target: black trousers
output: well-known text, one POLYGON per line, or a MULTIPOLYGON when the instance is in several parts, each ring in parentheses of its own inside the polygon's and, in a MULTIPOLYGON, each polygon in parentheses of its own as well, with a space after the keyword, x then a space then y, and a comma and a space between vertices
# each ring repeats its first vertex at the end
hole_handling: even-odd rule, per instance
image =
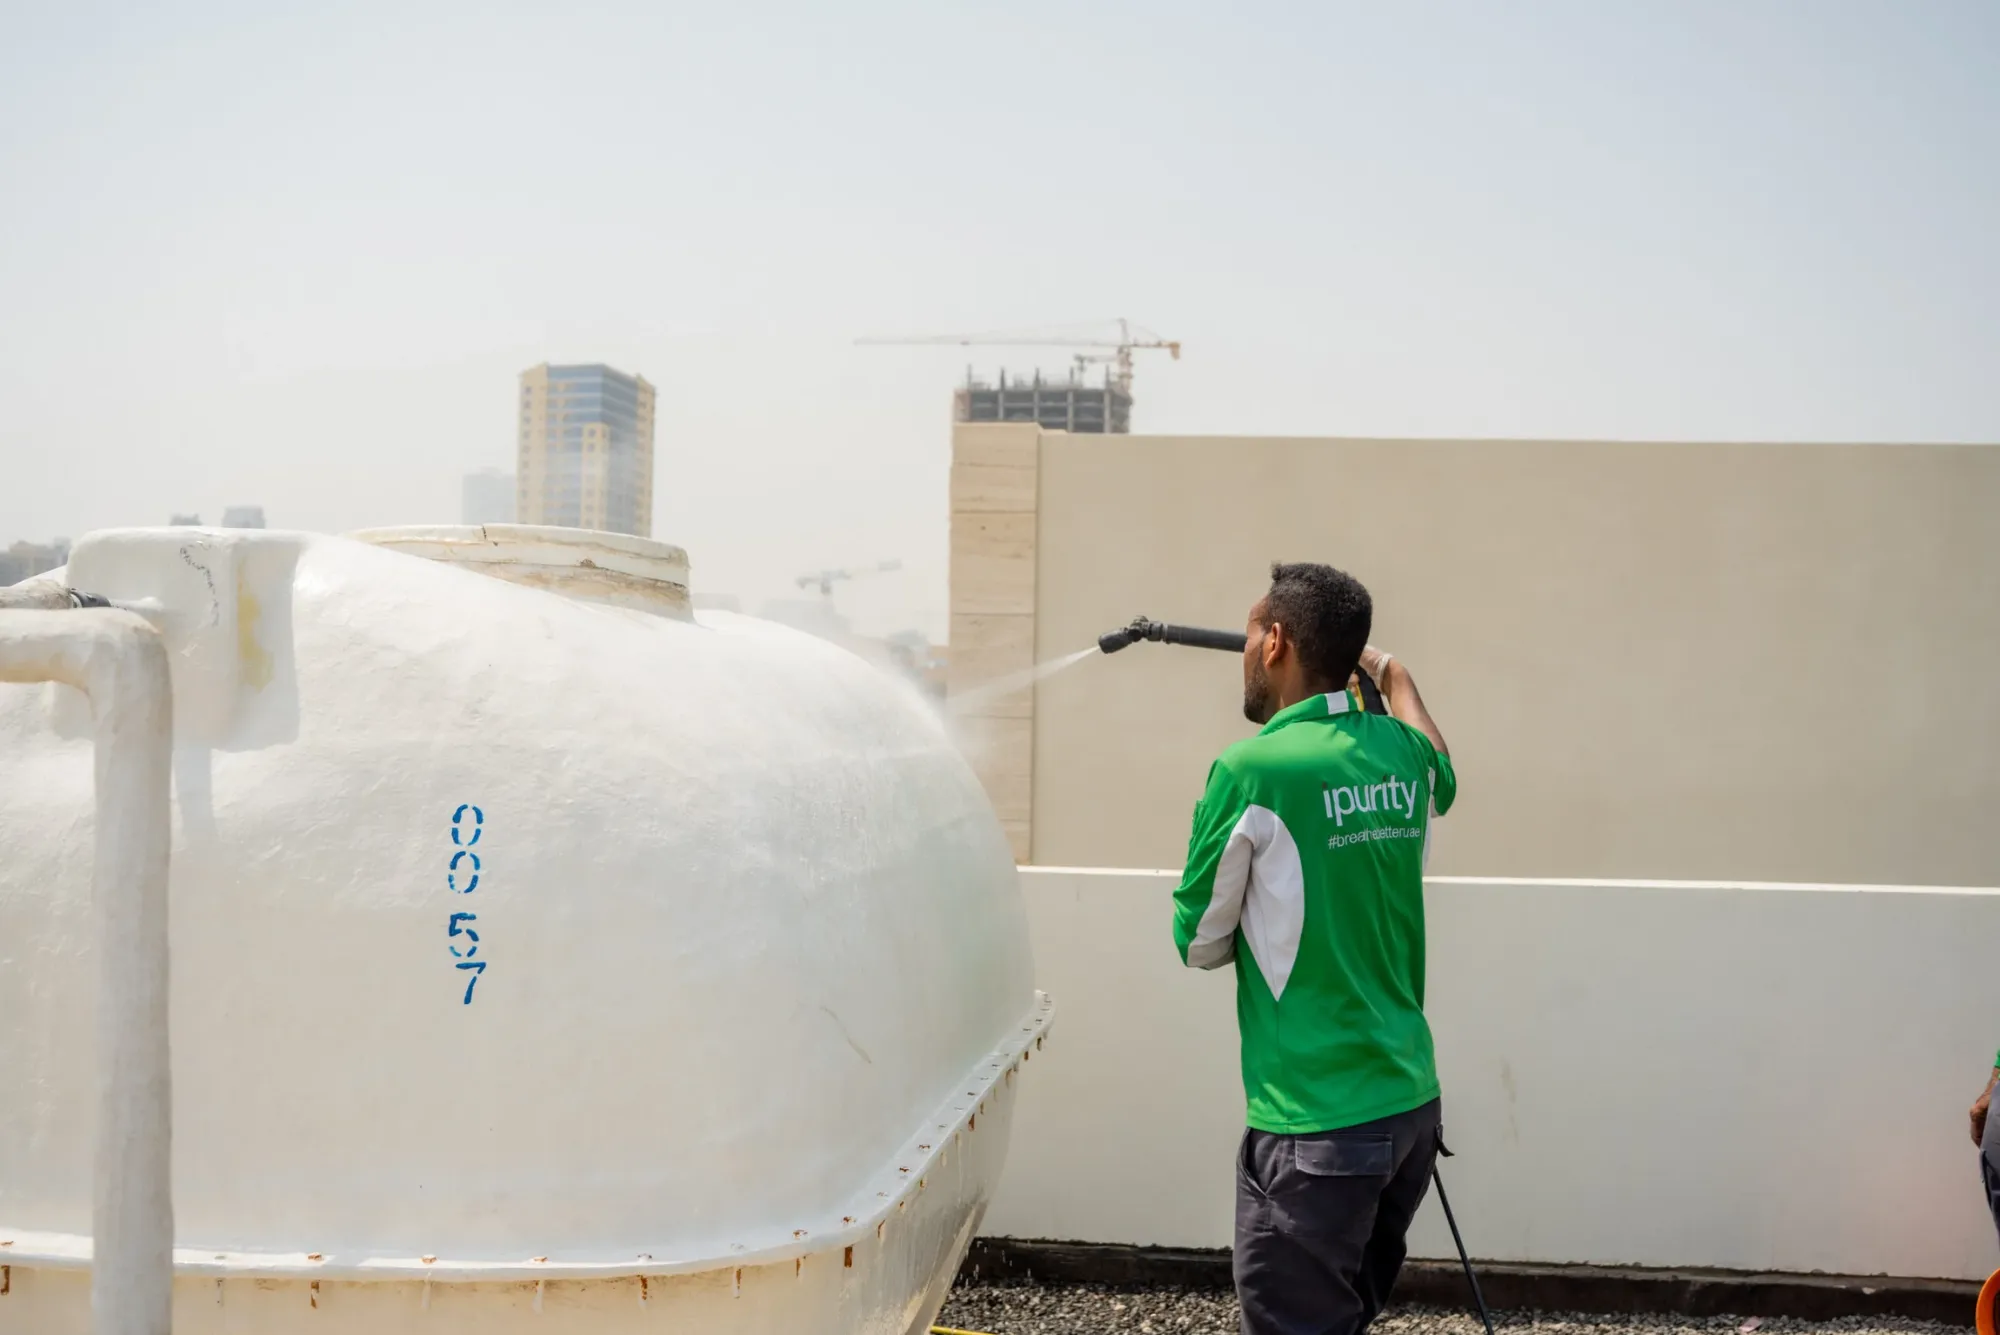
POLYGON ((1428 1189, 1439 1138, 1440 1102, 1434 1101, 1416 1110, 1335 1131, 1296 1136, 1247 1130, 1239 1151, 1233 1272, 1242 1312, 1242 1335, 1356 1335, 1367 1328, 1383 1308, 1406 1256, 1405 1234, 1428 1189))

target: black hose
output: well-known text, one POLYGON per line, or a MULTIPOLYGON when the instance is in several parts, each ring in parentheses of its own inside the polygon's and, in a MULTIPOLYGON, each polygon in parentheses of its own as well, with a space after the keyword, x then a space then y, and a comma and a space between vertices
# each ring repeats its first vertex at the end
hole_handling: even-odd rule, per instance
POLYGON ((59 610, 108 607, 112 604, 102 596, 63 586, 49 580, 32 579, 0 589, 0 609, 25 609, 59 610))
MULTIPOLYGON (((1482 1320, 1487 1335, 1493 1335, 1493 1324, 1481 1289, 1447 1197, 1441 1175, 1433 1162, 1433 1179, 1468 1281, 1478 1313, 1482 1320)), ((1440 1154, 1449 1154, 1443 1148, 1441 1135, 1439 1145, 1440 1154)))

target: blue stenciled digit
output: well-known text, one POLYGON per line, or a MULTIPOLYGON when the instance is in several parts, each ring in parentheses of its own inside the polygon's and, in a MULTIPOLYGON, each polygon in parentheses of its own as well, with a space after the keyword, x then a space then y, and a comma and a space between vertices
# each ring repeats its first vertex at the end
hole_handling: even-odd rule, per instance
POLYGON ((460 805, 454 813, 451 820, 451 834, 454 845, 461 847, 469 847, 477 843, 483 832, 483 811, 478 807, 468 803, 460 805), (473 821, 469 837, 465 837, 465 830, 461 823, 469 811, 473 821))
POLYGON ((455 911, 451 916, 448 925, 448 936, 456 937, 461 935, 467 938, 470 943, 467 949, 461 953, 457 946, 449 947, 454 956, 463 959, 470 959, 477 954, 478 933, 475 929, 460 926, 462 922, 476 921, 476 914, 455 911))
MULTIPOLYGON (((468 801, 459 805, 450 816, 450 836, 454 848, 447 865, 446 886, 451 892, 462 895, 473 893, 480 885, 483 859, 471 849, 483 836, 484 810, 468 801)), ((469 974, 461 1003, 469 1006, 473 1000, 477 981, 486 969, 488 961, 480 957, 480 932, 470 925, 478 920, 475 913, 459 911, 449 914, 447 927, 448 947, 455 961, 454 967, 469 974)))

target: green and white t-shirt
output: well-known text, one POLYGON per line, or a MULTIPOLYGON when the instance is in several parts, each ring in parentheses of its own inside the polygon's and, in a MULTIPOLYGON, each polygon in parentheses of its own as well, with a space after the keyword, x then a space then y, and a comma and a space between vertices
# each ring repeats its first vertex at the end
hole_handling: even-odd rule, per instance
POLYGON ((1175 897, 1174 937, 1185 964, 1210 969, 1234 960, 1248 1126, 1277 1134, 1336 1130, 1420 1107, 1439 1095, 1431 1035, 1423 1013, 1425 941, 1422 878, 1430 819, 1451 807, 1456 787, 1452 765, 1419 730, 1388 716, 1363 712, 1349 693, 1315 696, 1279 712, 1257 736, 1230 746, 1212 766, 1205 793, 1196 807, 1187 863, 1175 897))

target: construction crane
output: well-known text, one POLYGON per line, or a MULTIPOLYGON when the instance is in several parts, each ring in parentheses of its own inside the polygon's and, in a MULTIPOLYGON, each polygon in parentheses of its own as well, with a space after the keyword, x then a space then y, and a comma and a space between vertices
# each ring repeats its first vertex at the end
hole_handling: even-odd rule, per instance
POLYGON ((900 559, 891 559, 872 566, 855 568, 829 569, 798 576, 795 582, 801 590, 817 587, 821 594, 830 599, 836 582, 847 581, 873 574, 901 570, 900 559))
POLYGON ((1079 352, 1072 357, 1079 369, 1091 363, 1110 363, 1114 366, 1113 383, 1119 391, 1130 397, 1133 379, 1133 353, 1138 350, 1165 349, 1175 361, 1181 357, 1181 342, 1163 338, 1152 331, 1121 318, 1106 325, 1076 326, 1039 330, 1003 331, 984 334, 861 338, 857 344, 875 346, 951 345, 962 346, 1051 347, 1109 350, 1097 353, 1079 352))

